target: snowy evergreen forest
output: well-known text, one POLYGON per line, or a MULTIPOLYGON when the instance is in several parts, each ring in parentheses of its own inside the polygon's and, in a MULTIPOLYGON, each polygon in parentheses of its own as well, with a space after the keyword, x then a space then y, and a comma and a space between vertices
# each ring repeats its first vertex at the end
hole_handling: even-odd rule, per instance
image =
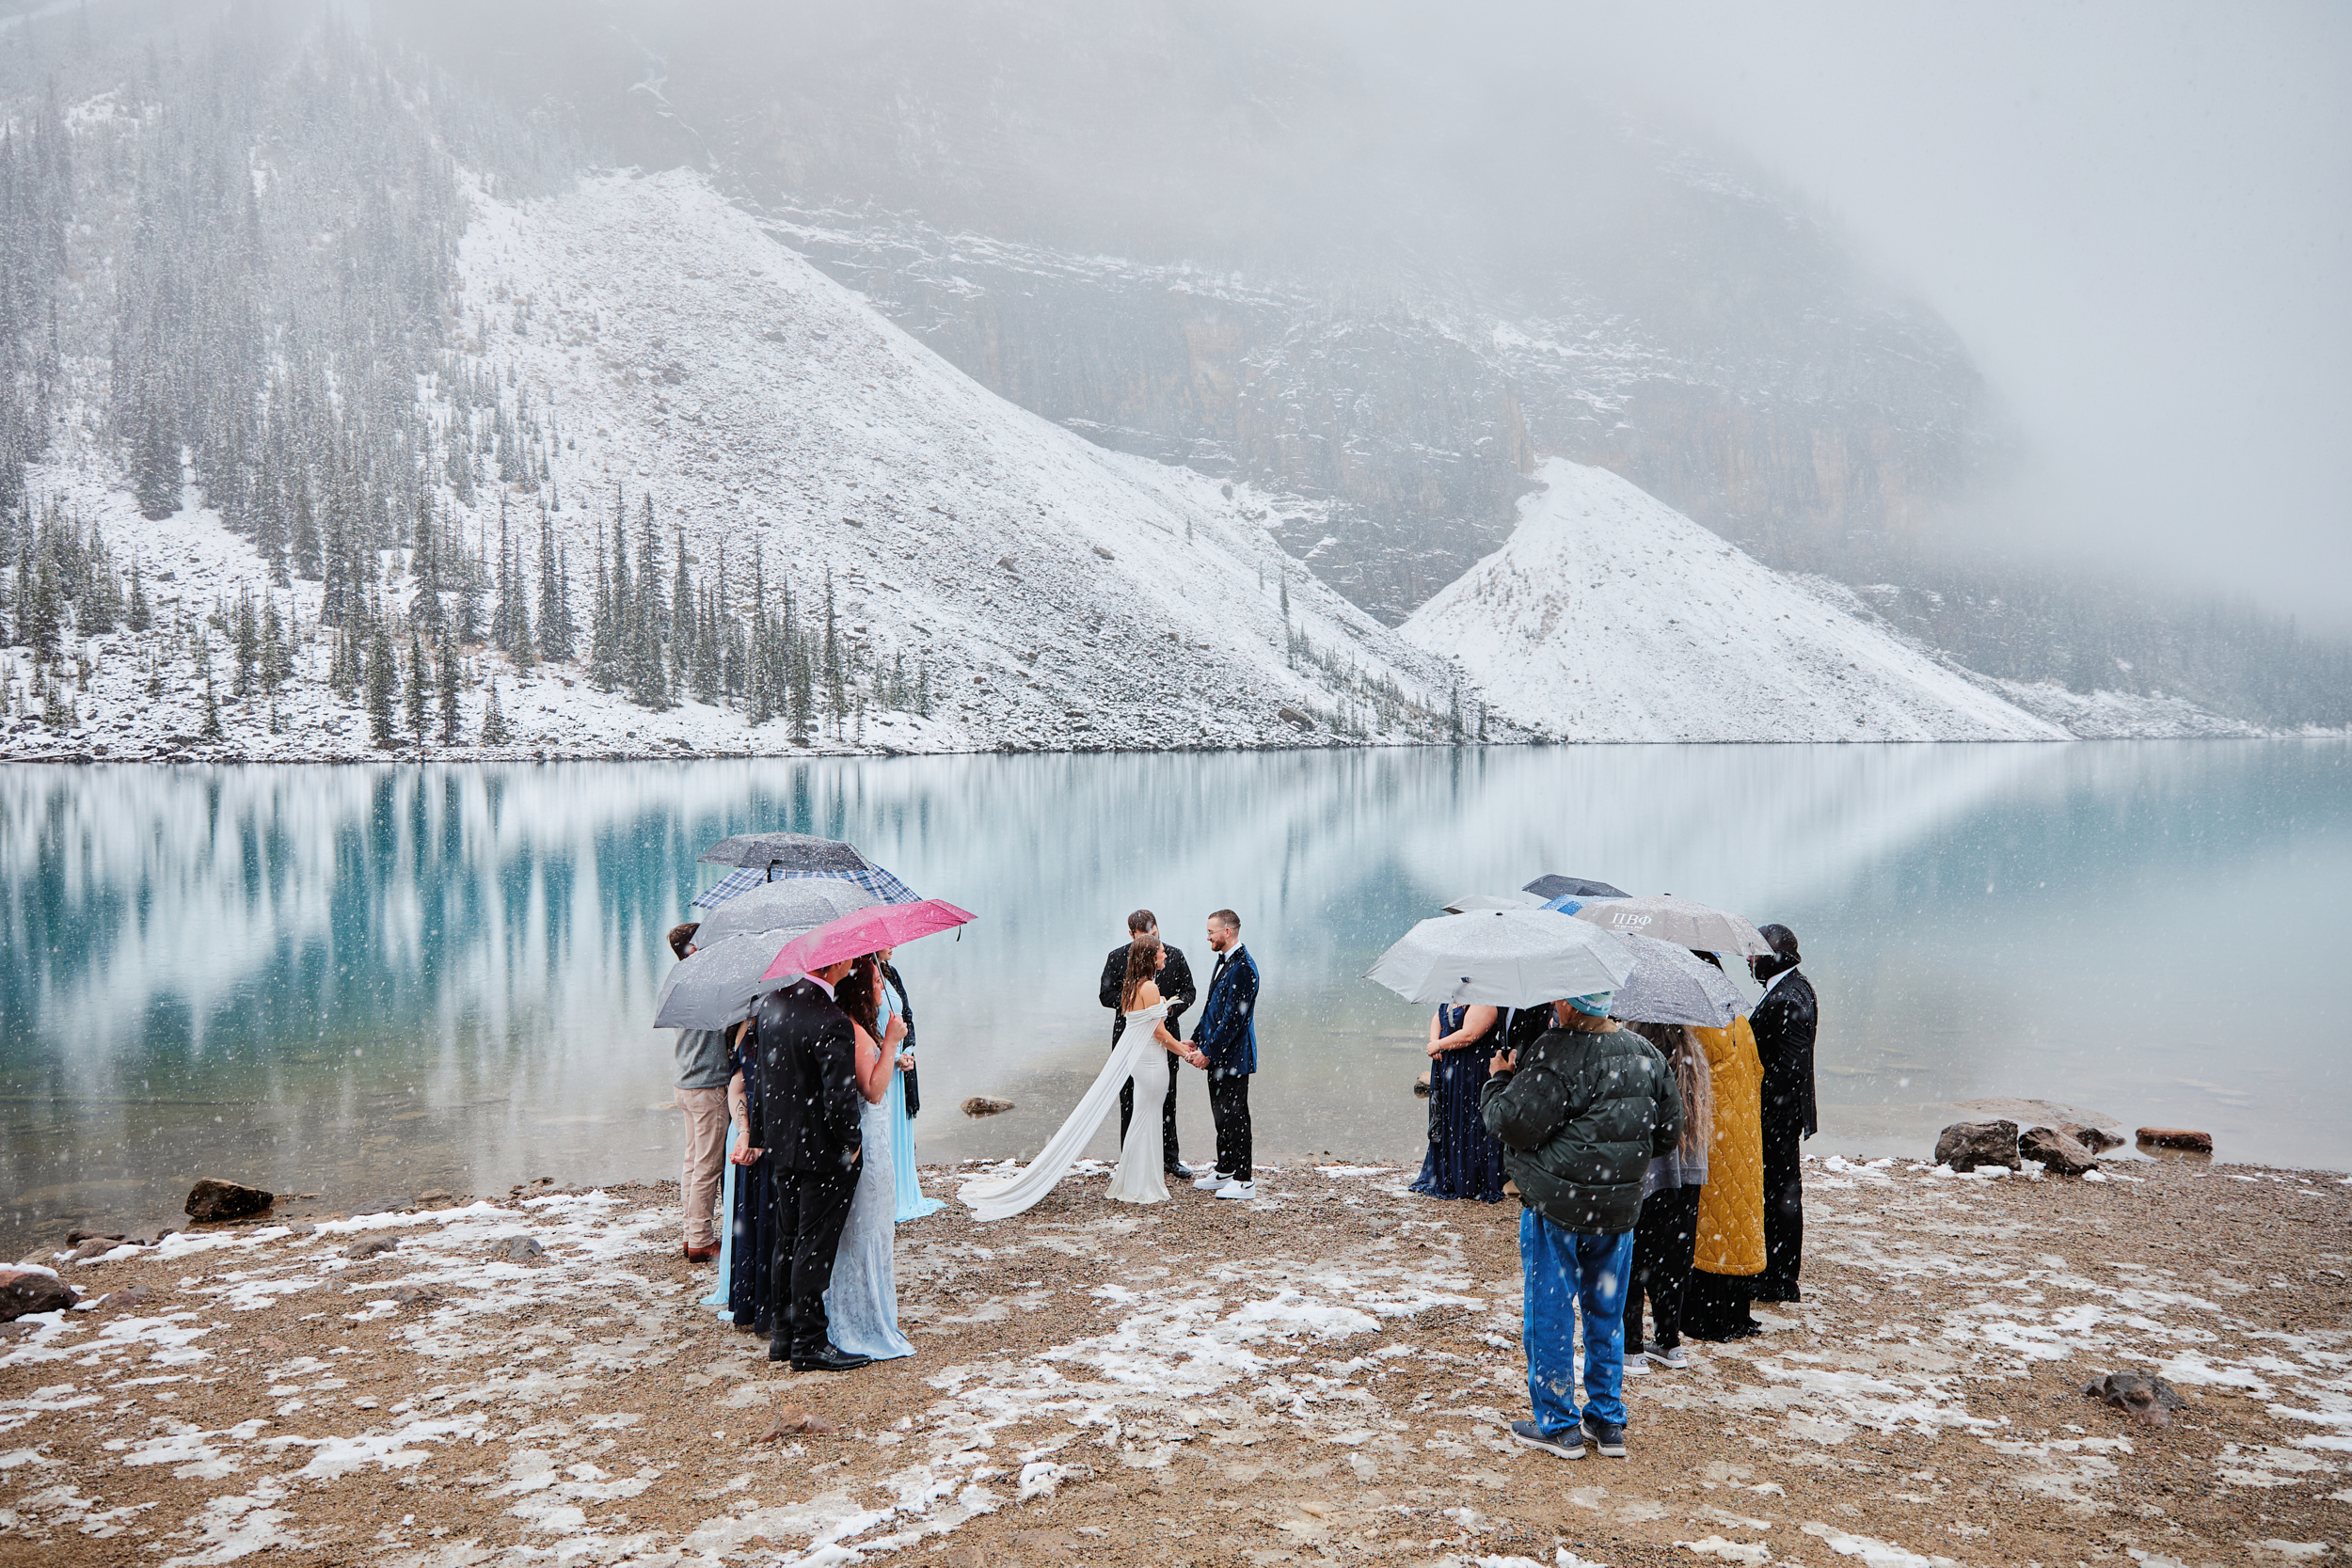
MULTIPOLYGON (((562 415, 467 351, 451 271, 464 215, 459 154, 498 181, 548 182, 580 159, 558 124, 527 123, 460 93, 421 61, 383 53, 330 18, 294 42, 269 8, 245 8, 170 55, 151 40, 129 62, 126 85, 85 106, 70 130, 53 77, 33 113, 0 132, 0 642, 28 649, 32 672, 0 693, 0 712, 72 727, 91 662, 77 647, 121 626, 135 634, 142 689, 158 697, 177 675, 203 691, 202 740, 219 737, 221 698, 274 700, 288 682, 309 674, 366 717, 375 745, 502 743, 505 727, 493 681, 466 722, 459 694, 481 689, 495 662, 520 673, 542 661, 577 665, 588 684, 659 711, 687 694, 737 710, 753 726, 780 721, 797 744, 847 728, 866 706, 928 711, 930 669, 869 665, 839 635, 829 581, 795 584, 757 553, 696 573, 651 494, 611 496, 591 562, 575 562, 550 531, 562 415), (116 454, 146 519, 208 505, 256 550, 266 575, 242 592, 158 619, 136 560, 26 477, 61 428, 88 436, 116 454), (108 280, 75 308, 63 281, 77 269, 108 280), (498 531, 455 521, 496 494, 498 531)), ((78 62, 103 74, 106 53, 82 36, 78 62)))

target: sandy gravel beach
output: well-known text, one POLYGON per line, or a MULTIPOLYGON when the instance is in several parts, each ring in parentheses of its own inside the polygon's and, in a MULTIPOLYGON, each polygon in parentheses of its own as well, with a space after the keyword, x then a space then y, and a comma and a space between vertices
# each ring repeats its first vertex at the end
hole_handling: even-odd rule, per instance
MULTIPOLYGON (((1629 1380, 1631 1458, 1563 1464, 1502 1435, 1523 1407, 1515 1209, 1414 1199, 1395 1168, 1295 1165, 1263 1176, 1256 1204, 1216 1203, 1186 1189, 1164 1210, 1110 1205, 1088 1174, 1019 1220, 981 1227, 956 1207, 899 1230, 902 1313, 919 1355, 848 1376, 791 1375, 701 1306, 712 1271, 682 1262, 666 1190, 548 1191, 358 1218, 291 1213, 53 1266, 98 1304, 0 1327, 0 1560, 52 1565, 314 1564, 1061 1562, 1750 1563, 2200 1565, 2340 1560, 2352 1522, 2352 1183, 2329 1174, 2133 1162, 2098 1182, 1964 1178, 1828 1157, 1808 1162, 1807 1301, 1760 1311, 1772 1332, 1736 1346, 1692 1346, 1692 1370, 1629 1380), (2105 1371, 2154 1368, 2188 1401, 2170 1426, 2147 1426, 2076 1391, 2105 1371)), ((924 1173, 943 1196, 980 1167, 924 1173)))

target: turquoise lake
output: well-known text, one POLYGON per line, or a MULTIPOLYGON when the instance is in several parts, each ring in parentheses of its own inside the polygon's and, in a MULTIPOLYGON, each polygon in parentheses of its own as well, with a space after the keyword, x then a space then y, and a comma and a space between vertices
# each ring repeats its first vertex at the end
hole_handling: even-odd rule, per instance
MULTIPOLYGON (((1559 871, 1715 902, 1797 929, 1822 1001, 1820 1152, 1924 1154, 1956 1101, 1994 1095, 2056 1099, 2139 1123, 2208 1128, 2223 1160, 2352 1167, 2344 968, 2325 923, 2352 881, 2352 747, 2317 741, 1967 746, 1632 747, 512 765, 288 767, 5 767, 0 779, 0 1226, 18 1245, 82 1225, 149 1227, 174 1216, 192 1180, 215 1174, 338 1203, 436 1190, 492 1193, 541 1174, 567 1182, 674 1178, 681 1133, 670 1097, 670 1037, 646 1026, 669 958, 660 937, 717 873, 694 856, 727 832, 786 828, 852 839, 914 887, 976 911, 975 924, 901 953, 920 1020, 925 1162, 1034 1151, 1100 1065, 1109 1031, 1093 986, 1129 909, 1149 905, 1206 974, 1202 917, 1230 904, 1266 977, 1254 1106, 1263 1156, 1417 1161, 1422 1014, 1359 977, 1385 944, 1448 898, 1559 871), (972 1121, 955 1106, 976 1092, 1015 1100, 1014 1113, 972 1121)), ((1205 1085, 1190 1073, 1181 1094, 1187 1153, 1210 1148, 1205 1085)))

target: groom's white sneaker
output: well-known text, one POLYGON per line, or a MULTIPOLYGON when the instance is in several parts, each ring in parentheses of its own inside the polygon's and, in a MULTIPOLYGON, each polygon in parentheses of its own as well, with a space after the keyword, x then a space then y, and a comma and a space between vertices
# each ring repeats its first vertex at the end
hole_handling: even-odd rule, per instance
POLYGON ((1232 1183, 1233 1179, 1230 1174, 1214 1171, 1194 1180, 1193 1186, 1197 1189, 1214 1192, 1232 1183))
POLYGON ((1254 1198, 1254 1183, 1230 1180, 1227 1184, 1217 1189, 1213 1196, 1219 1199, 1248 1200, 1254 1198))

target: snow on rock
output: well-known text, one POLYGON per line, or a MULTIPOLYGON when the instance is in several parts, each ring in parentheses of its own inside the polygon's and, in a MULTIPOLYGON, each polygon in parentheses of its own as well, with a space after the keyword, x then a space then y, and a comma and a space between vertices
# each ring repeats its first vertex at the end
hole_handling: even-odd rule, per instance
POLYGON ((2260 738, 2271 733, 2243 721, 2217 714, 2182 698, 2102 689, 2086 694, 2074 692, 2053 681, 2031 683, 1985 677, 1984 683, 2008 702, 2084 739, 2166 738, 2260 738))
POLYGON ((1774 572, 1613 473, 1555 459, 1543 466, 1510 541, 1416 610, 1402 629, 1408 641, 1454 659, 1501 714, 1563 738, 1585 741, 2061 740, 2068 732, 2010 704, 1841 607, 1810 584, 1774 572))

